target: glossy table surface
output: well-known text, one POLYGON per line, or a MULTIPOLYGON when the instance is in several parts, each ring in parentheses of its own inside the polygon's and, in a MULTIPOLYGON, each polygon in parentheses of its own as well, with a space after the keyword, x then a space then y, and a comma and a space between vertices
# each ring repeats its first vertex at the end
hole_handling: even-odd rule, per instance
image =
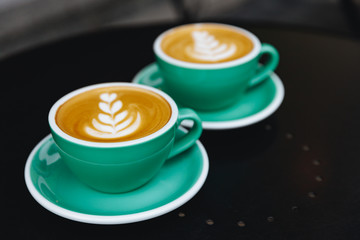
POLYGON ((1 195, 2 211, 1 236, 13 239, 20 237, 27 239, 104 239, 110 238, 130 239, 360 239, 360 109, 359 105, 360 73, 360 41, 345 36, 288 27, 250 26, 237 24, 252 31, 264 42, 271 43, 279 50, 281 58, 277 72, 285 87, 285 97, 281 106, 273 115, 258 123, 243 128, 224 130, 205 130, 200 139, 209 154, 210 168, 208 178, 199 193, 187 203, 175 210, 156 218, 136 223, 121 225, 94 225, 77 222, 60 217, 48 211, 37 203, 28 192, 24 180, 24 168, 27 157, 35 145, 49 133, 47 114, 53 103, 63 95, 80 87, 96 83, 116 81, 130 81, 140 69, 154 61, 152 43, 155 37, 170 26, 161 26, 108 29, 63 40, 33 49, 0 61, 1 93, 1 122, 2 154, 1 195))

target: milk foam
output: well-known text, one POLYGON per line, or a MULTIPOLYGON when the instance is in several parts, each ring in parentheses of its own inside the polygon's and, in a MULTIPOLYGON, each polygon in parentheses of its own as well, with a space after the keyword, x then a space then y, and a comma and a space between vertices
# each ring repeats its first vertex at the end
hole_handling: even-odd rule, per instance
POLYGON ((223 60, 232 56, 235 54, 237 49, 235 44, 229 44, 221 43, 213 36, 206 31, 192 31, 192 37, 194 41, 194 46, 188 46, 186 49, 186 53, 193 58, 201 60, 214 62, 223 60))
POLYGON ((116 100, 118 94, 112 93, 113 94, 104 93, 99 96, 102 101, 99 102, 98 106, 102 113, 99 113, 97 119, 95 118, 91 120, 92 126, 85 126, 86 133, 94 137, 99 138, 107 139, 116 138, 127 136, 133 133, 140 127, 141 121, 141 117, 139 112, 131 113, 127 110, 121 111, 123 104, 121 100, 116 100))

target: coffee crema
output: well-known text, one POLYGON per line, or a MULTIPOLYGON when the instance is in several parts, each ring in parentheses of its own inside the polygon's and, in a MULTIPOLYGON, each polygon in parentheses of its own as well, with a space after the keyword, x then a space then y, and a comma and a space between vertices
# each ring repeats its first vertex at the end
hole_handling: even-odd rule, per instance
POLYGON ((145 89, 126 86, 112 86, 110 87, 104 87, 93 89, 79 94, 64 102, 58 109, 55 118, 56 123, 61 130, 73 137, 83 140, 95 142, 120 142, 138 139, 154 133, 164 127, 171 117, 171 109, 170 105, 163 97, 158 94, 145 89))
POLYGON ((165 34, 161 42, 161 48, 165 54, 178 60, 194 63, 220 63, 235 60, 245 56, 251 52, 254 47, 254 45, 251 39, 235 29, 217 24, 192 24, 178 27, 165 34))

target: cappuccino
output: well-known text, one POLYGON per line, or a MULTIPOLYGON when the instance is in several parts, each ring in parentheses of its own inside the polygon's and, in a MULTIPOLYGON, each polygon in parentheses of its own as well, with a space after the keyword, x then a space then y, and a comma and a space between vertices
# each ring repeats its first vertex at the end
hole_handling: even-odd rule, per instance
POLYGON ((161 50, 167 55, 175 59, 186 62, 195 63, 221 63, 235 60, 245 56, 253 50, 254 45, 251 39, 243 33, 234 28, 228 26, 216 24, 208 24, 199 24, 185 25, 174 29, 165 34, 161 42, 161 50))
POLYGON ((71 136, 83 140, 95 142, 120 142, 133 140, 145 137, 157 131, 166 125, 171 116, 171 108, 169 103, 161 96, 153 92, 146 89, 128 86, 113 86, 92 89, 81 93, 69 99, 58 108, 55 118, 56 123, 61 130, 71 136))

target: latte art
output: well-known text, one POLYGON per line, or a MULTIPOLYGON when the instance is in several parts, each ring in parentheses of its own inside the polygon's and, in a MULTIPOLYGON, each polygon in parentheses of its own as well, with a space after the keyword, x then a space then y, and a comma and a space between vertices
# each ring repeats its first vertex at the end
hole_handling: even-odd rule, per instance
POLYGON ((68 100, 58 108, 55 119, 57 124, 62 131, 73 137, 84 140, 98 142, 120 142, 138 139, 149 135, 161 129, 169 120, 171 116, 171 108, 168 102, 161 96, 148 90, 140 88, 125 86, 113 86, 93 89, 79 94, 68 100))
POLYGON ((222 43, 222 44, 217 41, 214 36, 210 35, 207 31, 193 31, 192 35, 194 42, 194 46, 188 46, 186 49, 187 54, 191 57, 201 60, 215 62, 223 60, 229 58, 236 53, 236 45, 232 43, 228 44, 222 43))
POLYGON ((193 63, 219 63, 231 61, 244 57, 252 51, 254 47, 253 41, 243 32, 238 30, 238 29, 219 24, 191 24, 177 27, 164 34, 161 40, 160 47, 164 54, 177 60, 193 63))
POLYGON ((92 126, 86 126, 85 131, 90 135, 94 137, 101 138, 117 138, 127 136, 133 133, 140 127, 141 121, 141 117, 139 112, 134 112, 130 114, 128 110, 120 111, 123 105, 122 100, 113 101, 117 98, 117 94, 113 93, 112 94, 106 93, 100 94, 100 99, 102 100, 99 104, 99 109, 103 112, 98 114, 98 118, 92 118, 92 126))

